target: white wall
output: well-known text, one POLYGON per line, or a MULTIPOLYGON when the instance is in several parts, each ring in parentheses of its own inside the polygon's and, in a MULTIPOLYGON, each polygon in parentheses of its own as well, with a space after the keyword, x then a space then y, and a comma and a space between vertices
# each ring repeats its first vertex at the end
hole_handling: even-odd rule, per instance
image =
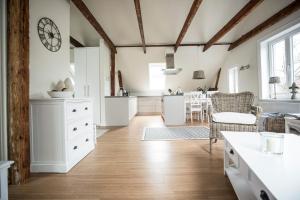
MULTIPOLYGON (((227 54, 227 46, 213 46, 210 51, 202 52, 202 47, 180 47, 175 54, 175 67, 184 69, 177 75, 170 75, 166 76, 166 90, 170 88, 175 91, 179 86, 185 91, 193 90, 200 86, 214 86, 217 73, 227 54), (193 71, 197 70, 201 69, 205 70, 206 80, 193 80, 192 75, 193 71)), ((135 92, 149 92, 148 63, 156 63, 165 62, 165 55, 166 51, 173 50, 169 48, 157 47, 147 48, 147 53, 144 55, 142 48, 117 48, 118 52, 116 55, 116 71, 120 69, 122 73, 123 83, 127 90, 135 92)), ((118 82, 116 78, 116 84, 118 87, 118 82)))
POLYGON ((46 91, 53 89, 54 84, 59 80, 63 80, 70 75, 69 71, 70 61, 70 45, 69 41, 70 31, 70 4, 69 0, 30 0, 30 97, 48 97, 46 91), (61 49, 56 52, 52 52, 46 49, 41 42, 38 35, 37 28, 38 20, 43 17, 47 17, 53 20, 59 29, 62 38, 62 42, 61 49))

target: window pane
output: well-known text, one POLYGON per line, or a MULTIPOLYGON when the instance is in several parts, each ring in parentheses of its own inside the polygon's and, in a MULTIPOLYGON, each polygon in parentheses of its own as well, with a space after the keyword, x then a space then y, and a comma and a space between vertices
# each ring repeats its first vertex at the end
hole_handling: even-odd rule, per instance
POLYGON ((149 66, 149 86, 151 90, 164 90, 165 88, 165 76, 162 71, 165 67, 165 63, 150 63, 149 66))
POLYGON ((232 93, 237 93, 238 91, 238 76, 239 68, 237 67, 233 67, 235 68, 230 68, 229 71, 229 92, 232 93))
POLYGON ((300 85, 300 32, 292 37, 293 47, 293 61, 294 77, 294 83, 295 81, 297 85, 300 85))
POLYGON ((286 61, 285 44, 285 40, 282 40, 272 45, 272 49, 273 71, 273 75, 271 76, 279 76, 280 78, 280 83, 276 85, 278 89, 278 93, 286 93, 284 92, 288 89, 287 86, 286 65, 286 61))

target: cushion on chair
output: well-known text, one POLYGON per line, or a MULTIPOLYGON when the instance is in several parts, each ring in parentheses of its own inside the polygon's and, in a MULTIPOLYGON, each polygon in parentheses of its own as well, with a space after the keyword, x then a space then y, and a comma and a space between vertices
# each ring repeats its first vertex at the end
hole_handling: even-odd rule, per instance
POLYGON ((255 124, 256 122, 256 116, 252 114, 246 113, 227 112, 219 112, 221 113, 216 113, 212 114, 212 119, 214 122, 221 123, 242 124, 255 124))

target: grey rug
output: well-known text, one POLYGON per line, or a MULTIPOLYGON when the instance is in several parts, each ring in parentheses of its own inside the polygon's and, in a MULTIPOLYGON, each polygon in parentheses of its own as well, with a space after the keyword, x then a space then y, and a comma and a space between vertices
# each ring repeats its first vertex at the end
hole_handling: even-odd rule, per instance
POLYGON ((177 140, 198 139, 208 139, 209 137, 209 128, 201 126, 191 126, 187 127, 148 127, 144 129, 144 133, 143 138, 142 140, 146 141, 161 140, 177 140))

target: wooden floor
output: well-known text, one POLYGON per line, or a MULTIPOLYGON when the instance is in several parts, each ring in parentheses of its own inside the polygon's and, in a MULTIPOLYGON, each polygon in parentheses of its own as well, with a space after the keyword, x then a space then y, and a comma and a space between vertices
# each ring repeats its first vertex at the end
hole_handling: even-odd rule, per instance
POLYGON ((209 144, 208 140, 157 141, 141 141, 143 128, 149 126, 163 126, 162 119, 158 116, 140 116, 134 118, 129 127, 125 127, 109 131, 99 139, 95 150, 91 153, 77 165, 67 174, 32 174, 32 176, 27 184, 16 186, 9 186, 9 193, 10 199, 109 199, 113 200, 126 199, 177 199, 192 200, 207 199, 211 200, 216 199, 228 200, 237 199, 229 181, 223 174, 223 144, 220 142, 213 146, 213 154, 208 153, 209 144))

